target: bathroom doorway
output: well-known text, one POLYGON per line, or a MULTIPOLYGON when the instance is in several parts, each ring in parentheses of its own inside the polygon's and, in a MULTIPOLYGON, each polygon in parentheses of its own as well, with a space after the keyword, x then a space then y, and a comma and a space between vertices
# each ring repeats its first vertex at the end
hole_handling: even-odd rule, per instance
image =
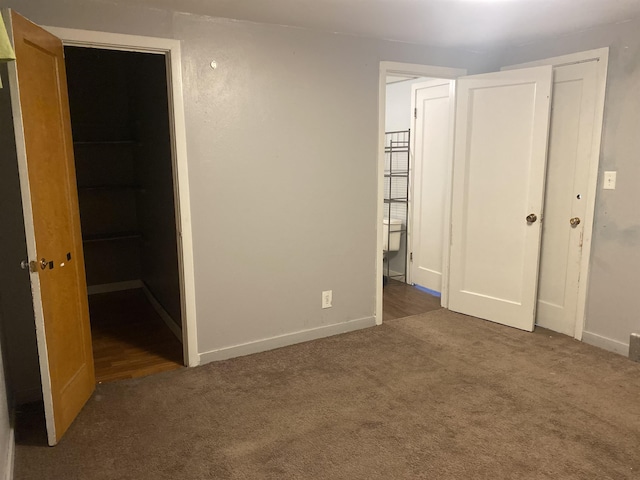
POLYGON ((182 341, 182 309, 177 238, 177 225, 167 83, 166 59, 164 55, 71 46, 66 46, 65 57, 81 222, 96 378, 97 382, 131 378, 181 367, 184 363, 182 341))
POLYGON ((412 249, 412 233, 419 225, 412 225, 412 220, 415 216, 414 211, 416 159, 414 150, 416 138, 414 132, 415 117, 414 98, 414 86, 440 78, 452 79, 465 74, 466 70, 391 62, 381 62, 382 73, 380 77, 380 105, 384 105, 385 109, 380 109, 379 128, 381 140, 389 132, 406 131, 409 139, 408 152, 408 168, 406 168, 406 187, 405 204, 396 200, 403 197, 398 194, 398 188, 402 188, 400 181, 405 172, 395 170, 399 174, 394 180, 390 180, 395 174, 389 170, 388 144, 381 145, 381 151, 385 154, 380 156, 378 165, 379 177, 379 198, 390 199, 384 201, 379 221, 379 245, 378 272, 383 272, 379 279, 376 310, 376 319, 379 324, 384 319, 397 318, 426 312, 440 307, 441 300, 435 290, 428 290, 420 286, 414 286, 411 272, 412 256, 416 256, 412 249), (397 250, 390 249, 395 245, 399 246, 397 250))
MULTIPOLYGON (((433 108, 429 108, 429 114, 418 117, 419 110, 416 103, 417 93, 424 93, 431 85, 446 82, 416 73, 391 73, 386 75, 385 94, 385 157, 383 177, 384 187, 383 232, 383 318, 387 320, 423 313, 440 308, 440 286, 432 283, 427 286, 414 280, 415 263, 418 258, 439 257, 442 261, 442 242, 445 196, 447 191, 443 177, 446 173, 449 158, 445 158, 446 152, 440 155, 437 162, 423 164, 423 160, 433 160, 433 138, 425 138, 425 131, 439 126, 439 121, 433 121, 433 108), (421 255, 416 257, 416 245, 421 255), (426 126, 424 119, 431 120, 426 126), (425 156, 425 148, 430 151, 425 156)), ((430 95, 435 99, 428 107, 435 104, 438 113, 444 109, 439 96, 430 95)), ((435 135, 442 135, 441 128, 435 135)), ((440 114, 434 120, 442 120, 440 114)))

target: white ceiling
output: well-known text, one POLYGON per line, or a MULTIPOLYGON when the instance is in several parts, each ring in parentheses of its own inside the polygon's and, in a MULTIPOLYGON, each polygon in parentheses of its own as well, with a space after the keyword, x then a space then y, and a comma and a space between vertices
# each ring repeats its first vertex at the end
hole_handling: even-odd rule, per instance
POLYGON ((141 4, 185 12, 265 23, 286 25, 431 45, 450 46, 477 49, 498 44, 520 44, 551 36, 556 36, 602 24, 609 24, 640 17, 640 0, 127 0, 128 4, 141 4))

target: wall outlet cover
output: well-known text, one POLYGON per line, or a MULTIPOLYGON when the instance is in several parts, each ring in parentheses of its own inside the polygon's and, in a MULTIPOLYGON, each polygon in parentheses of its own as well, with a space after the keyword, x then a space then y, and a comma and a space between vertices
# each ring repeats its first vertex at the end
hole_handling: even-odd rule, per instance
POLYGON ((323 309, 332 307, 332 290, 327 290, 329 291, 323 291, 322 294, 322 307, 323 309))

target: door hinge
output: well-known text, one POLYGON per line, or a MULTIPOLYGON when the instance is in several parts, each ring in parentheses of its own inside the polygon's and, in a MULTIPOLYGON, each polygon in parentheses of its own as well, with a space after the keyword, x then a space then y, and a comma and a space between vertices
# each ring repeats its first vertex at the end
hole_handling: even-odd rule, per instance
POLYGON ((417 108, 418 107, 414 108, 414 119, 417 119, 417 108))
POLYGON ((410 252, 410 262, 414 261, 413 260, 413 252, 410 252))

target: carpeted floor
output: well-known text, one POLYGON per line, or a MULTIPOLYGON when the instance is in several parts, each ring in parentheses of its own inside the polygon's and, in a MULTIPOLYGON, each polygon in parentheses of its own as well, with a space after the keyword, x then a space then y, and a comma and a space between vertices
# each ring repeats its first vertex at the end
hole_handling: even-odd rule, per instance
POLYGON ((408 318, 388 321, 382 326, 237 359, 98 386, 97 391, 57 448, 45 447, 43 433, 33 424, 18 428, 15 467, 16 480, 53 479, 421 479, 617 479, 640 478, 640 364, 543 329, 531 334, 441 310, 408 318))

